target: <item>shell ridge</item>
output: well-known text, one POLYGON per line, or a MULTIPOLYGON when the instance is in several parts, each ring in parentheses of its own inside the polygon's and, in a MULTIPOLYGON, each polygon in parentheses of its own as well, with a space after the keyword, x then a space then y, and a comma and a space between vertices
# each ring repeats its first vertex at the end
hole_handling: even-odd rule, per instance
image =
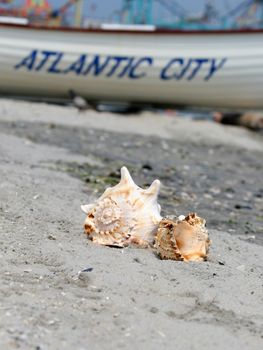
POLYGON ((115 186, 106 189, 93 206, 87 207, 92 209, 88 212, 84 225, 84 230, 93 241, 105 245, 117 244, 121 245, 130 243, 145 246, 152 242, 157 232, 158 225, 162 218, 160 214, 160 207, 157 201, 160 185, 160 180, 155 180, 147 190, 142 189, 135 184, 127 168, 122 166, 121 171, 121 178, 119 183, 115 186))

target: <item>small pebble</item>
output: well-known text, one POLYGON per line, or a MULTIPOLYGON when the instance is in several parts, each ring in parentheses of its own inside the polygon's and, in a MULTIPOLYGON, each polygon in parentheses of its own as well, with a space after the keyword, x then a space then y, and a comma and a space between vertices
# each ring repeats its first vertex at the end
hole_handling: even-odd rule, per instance
POLYGON ((236 267, 236 269, 242 272, 246 271, 245 270, 245 265, 238 265, 240 266, 236 267))
POLYGON ((148 170, 149 171, 153 170, 153 168, 150 164, 146 163, 142 165, 142 169, 144 170, 148 170))

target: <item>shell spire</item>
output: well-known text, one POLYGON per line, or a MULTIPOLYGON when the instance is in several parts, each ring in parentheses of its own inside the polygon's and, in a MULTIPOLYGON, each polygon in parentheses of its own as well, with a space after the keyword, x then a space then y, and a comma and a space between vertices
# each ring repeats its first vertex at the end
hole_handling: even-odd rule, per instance
POLYGON ((158 225, 162 218, 160 214, 161 208, 157 201, 160 185, 160 180, 155 180, 148 189, 144 190, 135 184, 127 168, 122 166, 121 171, 121 178, 119 184, 113 187, 107 188, 98 200, 93 204, 80 207, 87 215, 84 225, 84 229, 90 239, 97 243, 105 245, 111 245, 123 247, 132 243, 143 246, 147 246, 152 243, 157 232, 158 225))
POLYGON ((158 196, 161 184, 159 180, 154 180, 150 186, 149 188, 144 191, 143 195, 148 197, 152 199, 152 200, 156 200, 158 196))
POLYGON ((128 185, 132 187, 137 187, 137 186, 134 182, 128 170, 125 166, 123 166, 120 171, 121 175, 121 177, 120 181, 119 186, 121 185, 122 186, 126 186, 128 185))

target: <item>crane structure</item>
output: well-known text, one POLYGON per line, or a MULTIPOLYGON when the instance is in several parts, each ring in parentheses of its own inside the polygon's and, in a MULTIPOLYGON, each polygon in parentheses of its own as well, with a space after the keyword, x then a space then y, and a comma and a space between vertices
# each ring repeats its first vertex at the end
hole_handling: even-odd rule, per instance
MULTIPOLYGON (((123 16, 127 24, 154 24, 158 26, 165 26, 176 25, 181 22, 186 20, 189 15, 187 10, 180 4, 175 0, 123 0, 123 4, 122 11, 127 15, 123 16), (168 15, 169 13, 171 20, 169 23, 164 21, 158 13, 161 8, 165 10, 168 15), (157 12, 157 18, 153 15, 157 12)), ((209 1, 210 7, 207 5, 206 10, 211 11, 211 1, 209 1)))
POLYGON ((232 26, 237 27, 251 27, 249 28, 258 27, 262 27, 263 25, 263 0, 247 0, 242 2, 237 6, 231 10, 226 14, 225 15, 225 20, 229 20, 234 17, 235 17, 234 25, 232 26))
POLYGON ((123 3, 122 12, 124 15, 123 17, 126 24, 152 24, 152 16, 153 0, 124 0, 123 3))
POLYGON ((126 15, 122 17, 125 24, 152 24, 161 27, 185 29, 223 29, 248 26, 253 27, 263 27, 263 0, 243 0, 236 6, 228 11, 224 15, 220 15, 215 5, 215 1, 211 0, 206 0, 202 13, 191 15, 177 0, 123 0, 122 13, 126 15), (164 9, 170 16, 170 20, 164 20, 157 14, 161 11, 156 11, 157 6, 164 9))

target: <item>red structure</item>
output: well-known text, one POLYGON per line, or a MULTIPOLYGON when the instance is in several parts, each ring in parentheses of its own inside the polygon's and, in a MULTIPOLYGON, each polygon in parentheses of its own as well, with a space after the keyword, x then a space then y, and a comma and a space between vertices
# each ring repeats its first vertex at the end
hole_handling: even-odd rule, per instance
MULTIPOLYGON (((48 0, 25 0, 24 4, 20 7, 14 7, 9 8, 0 6, 0 15, 9 16, 30 17, 32 16, 37 17, 41 17, 45 16, 52 11, 52 8, 49 3, 48 0)), ((0 0, 0 4, 6 5, 10 4, 14 1, 12 0, 0 0)))
POLYGON ((22 17, 28 19, 30 24, 41 24, 55 26, 60 26, 61 24, 68 25, 66 14, 70 7, 75 5, 80 0, 68 0, 60 7, 56 9, 53 9, 48 0, 24 0, 22 6, 12 6, 15 0, 0 0, 0 16, 22 17))
POLYGON ((25 16, 29 14, 31 15, 38 16, 45 14, 51 11, 51 7, 48 2, 48 0, 25 0, 25 4, 22 9, 22 14, 25 16))

